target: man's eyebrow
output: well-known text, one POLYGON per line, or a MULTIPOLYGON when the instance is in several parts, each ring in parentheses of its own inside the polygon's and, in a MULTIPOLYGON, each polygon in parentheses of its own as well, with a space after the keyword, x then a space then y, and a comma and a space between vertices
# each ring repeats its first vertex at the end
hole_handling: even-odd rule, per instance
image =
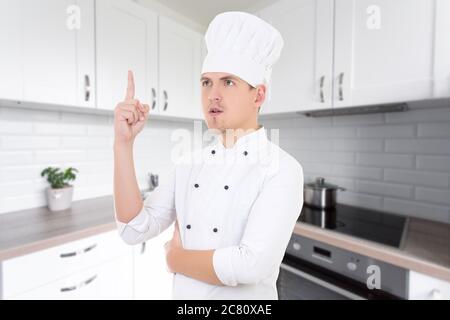
MULTIPOLYGON (((219 80, 223 80, 230 79, 237 81, 239 81, 239 78, 235 77, 236 76, 228 75, 230 76, 225 76, 220 78, 219 80)), ((212 80, 210 78, 206 77, 201 77, 200 81, 208 80, 212 80)))

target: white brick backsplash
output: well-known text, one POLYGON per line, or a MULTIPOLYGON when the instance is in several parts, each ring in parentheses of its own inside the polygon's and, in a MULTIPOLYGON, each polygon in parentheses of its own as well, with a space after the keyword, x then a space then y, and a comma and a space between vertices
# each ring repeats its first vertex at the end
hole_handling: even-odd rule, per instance
POLYGON ((24 121, 23 122, 19 121, 12 121, 0 120, 0 134, 31 134, 33 131, 33 123, 24 121))
POLYGON ((434 203, 446 205, 450 206, 450 190, 434 189, 430 188, 418 187, 415 191, 415 196, 416 200, 421 200, 430 203, 434 203))
POLYGON ((86 125, 80 124, 55 123, 54 123, 35 123, 34 128, 34 134, 45 135, 53 134, 58 135, 83 135, 86 133, 87 129, 86 125))
POLYGON ((406 139, 386 139, 385 144, 385 148, 386 152, 400 153, 419 154, 450 154, 450 140, 438 139, 418 139, 414 140, 406 139))
POLYGON ((450 223, 449 211, 449 207, 434 205, 426 204, 422 202, 389 198, 385 197, 383 203, 383 209, 389 212, 403 214, 407 216, 415 217, 425 219, 433 220, 448 223, 450 223))
POLYGON ((356 181, 355 185, 357 190, 364 193, 371 194, 387 196, 402 198, 413 198, 413 186, 408 186, 389 183, 384 182, 362 181, 356 181))
POLYGON ((373 166, 383 167, 402 168, 410 168, 414 167, 415 162, 414 161, 414 156, 410 155, 389 154, 375 153, 362 153, 356 155, 356 163, 360 165, 373 166))
POLYGON ((419 124, 418 127, 418 137, 425 138, 450 138, 450 122, 447 122, 443 123, 427 123, 419 124))
POLYGON ((355 125, 353 126, 363 125, 382 124, 384 121, 384 115, 382 114, 369 114, 365 115, 359 115, 341 116, 337 116, 333 118, 332 117, 333 124, 334 126, 347 125, 355 125))
POLYGON ((358 137, 363 138, 411 138, 415 136, 415 127, 412 125, 404 125, 402 126, 368 126, 360 128, 359 127, 357 131, 358 137))
MULTIPOLYGON (((299 160, 303 167, 306 183, 321 175, 329 182, 348 189, 338 193, 338 202, 433 220, 450 223, 450 107, 437 106, 416 102, 413 110, 405 112, 313 118, 287 115, 273 119, 263 116, 260 121, 266 128, 270 140, 270 128, 280 129, 279 135, 282 148, 299 160)), ((45 205, 44 189, 49 184, 38 175, 47 166, 75 167, 80 171, 75 182, 74 200, 112 194, 113 164, 113 119, 111 115, 87 115, 71 113, 7 108, 0 107, 0 200, 0 213, 45 205)), ((145 129, 136 139, 134 147, 135 168, 140 187, 146 187, 147 175, 149 171, 160 175, 160 181, 171 168, 172 149, 178 142, 171 139, 174 130, 183 129, 192 132, 195 126, 191 123, 150 119, 145 129)), ((201 130, 207 130, 206 125, 201 123, 201 130)))
POLYGON ((367 195, 365 194, 348 191, 344 191, 339 193, 337 197, 337 202, 350 205, 364 207, 378 210, 382 208, 382 197, 378 196, 367 195))
POLYGON ((417 156, 417 168, 420 169, 435 171, 439 171, 450 172, 450 156, 417 156))
POLYGON ((375 151, 383 151, 384 147, 384 142, 380 139, 362 139, 358 140, 354 139, 338 139, 334 141, 334 150, 339 151, 368 151, 366 152, 375 151))
POLYGON ((31 164, 33 161, 33 153, 29 151, 18 152, 10 151, 0 151, 0 164, 3 168, 3 166, 16 165, 22 165, 31 164))
POLYGON ((347 166, 333 165, 332 174, 336 176, 353 178, 372 179, 382 179, 382 169, 379 168, 365 167, 347 166))
POLYGON ((435 173, 429 172, 408 170, 392 169, 384 169, 384 181, 403 183, 417 186, 445 187, 449 187, 449 178, 450 174, 435 173))
POLYGON ((2 138, 2 149, 9 150, 27 150, 50 149, 55 149, 59 147, 60 141, 60 137, 44 136, 6 136, 2 138))

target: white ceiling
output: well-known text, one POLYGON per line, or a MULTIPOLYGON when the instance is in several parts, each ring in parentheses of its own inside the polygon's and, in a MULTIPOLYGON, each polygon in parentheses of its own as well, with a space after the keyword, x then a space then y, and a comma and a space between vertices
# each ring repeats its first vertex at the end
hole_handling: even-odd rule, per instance
POLYGON ((219 13, 226 11, 251 11, 265 6, 276 1, 277 0, 155 0, 162 5, 167 7, 175 11, 206 28, 211 20, 219 13))

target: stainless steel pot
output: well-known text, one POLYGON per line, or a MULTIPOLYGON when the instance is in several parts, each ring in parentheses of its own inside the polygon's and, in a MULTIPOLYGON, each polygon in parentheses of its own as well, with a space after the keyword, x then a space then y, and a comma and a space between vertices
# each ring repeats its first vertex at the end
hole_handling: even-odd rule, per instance
POLYGON ((325 183, 325 179, 322 177, 317 177, 315 182, 309 183, 304 185, 304 203, 309 206, 322 209, 335 207, 336 203, 336 198, 337 190, 341 190, 344 191, 345 189, 336 185, 325 183))

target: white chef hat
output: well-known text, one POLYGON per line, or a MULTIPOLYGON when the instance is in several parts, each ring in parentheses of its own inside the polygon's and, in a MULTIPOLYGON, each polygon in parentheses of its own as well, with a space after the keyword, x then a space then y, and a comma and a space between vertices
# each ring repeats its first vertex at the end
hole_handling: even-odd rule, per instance
POLYGON ((284 44, 281 34, 273 26, 256 16, 245 12, 230 11, 219 14, 212 20, 208 27, 205 38, 208 53, 203 63, 202 74, 208 72, 226 72, 237 76, 254 87, 260 84, 265 84, 269 92, 269 101, 270 99, 270 80, 273 66, 279 58, 284 44))

